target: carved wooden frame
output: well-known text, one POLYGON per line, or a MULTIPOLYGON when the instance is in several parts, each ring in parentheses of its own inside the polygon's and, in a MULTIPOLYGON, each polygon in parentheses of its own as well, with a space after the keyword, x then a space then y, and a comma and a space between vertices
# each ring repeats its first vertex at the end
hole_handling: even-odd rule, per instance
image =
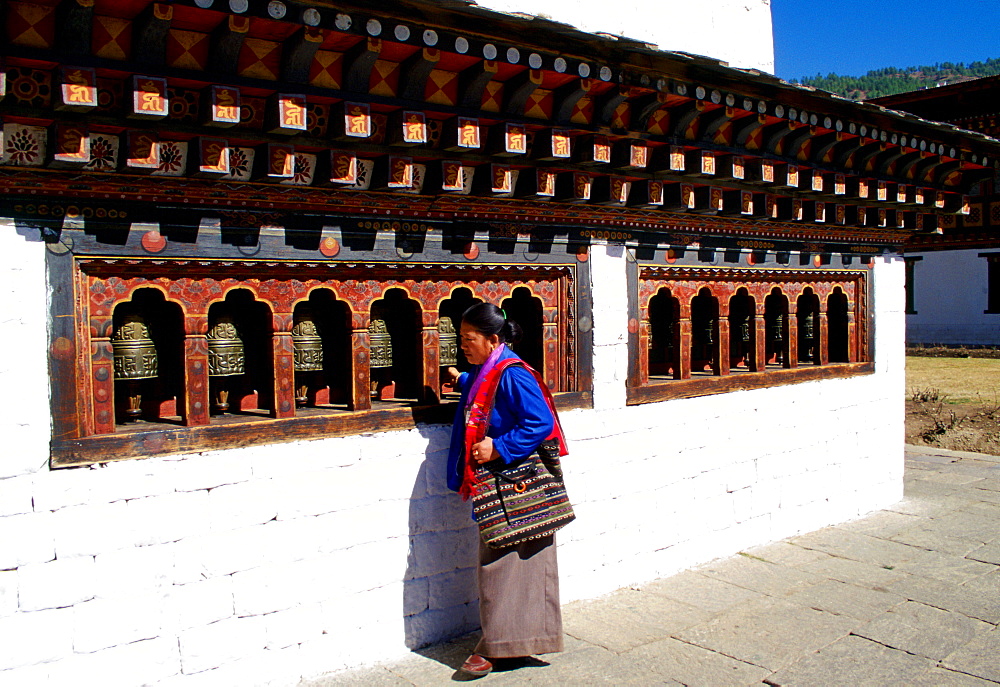
POLYGON ((541 371, 562 408, 589 405, 589 375, 578 368, 576 312, 575 264, 374 264, 257 260, 163 260, 87 257, 74 260, 75 346, 53 342, 53 352, 62 347, 72 363, 76 400, 67 417, 55 417, 65 438, 53 439, 52 466, 64 466, 153 455, 406 428, 418 422, 448 422, 454 405, 439 403, 440 373, 437 325, 440 307, 458 288, 469 288, 474 298, 498 303, 523 287, 541 302, 544 364, 541 371), (183 317, 183 396, 177 403, 181 426, 124 427, 115 424, 112 322, 115 307, 132 299, 137 290, 150 288, 161 292, 165 300, 180 307, 183 317), (274 401, 270 416, 216 422, 209 414, 208 309, 235 289, 247 289, 271 310, 274 401), (294 401, 293 310, 317 289, 327 289, 350 310, 352 384, 350 410, 298 417, 294 401), (373 408, 369 390, 368 329, 371 304, 396 287, 404 290, 421 308, 422 384, 426 394, 416 403, 388 408, 373 408))
POLYGON ((628 404, 637 404, 823 379, 873 373, 874 369, 869 331, 868 270, 800 269, 758 269, 640 265, 635 271, 634 299, 630 298, 628 404), (768 367, 764 362, 764 318, 765 298, 776 288, 788 301, 786 332, 796 332, 796 300, 809 288, 819 299, 818 364, 799 365, 795 336, 787 335, 787 354, 781 368, 768 367), (679 345, 679 369, 675 379, 651 379, 649 371, 650 321, 649 303, 662 289, 668 289, 679 305, 678 336, 679 345), (691 300, 706 287, 718 303, 716 364, 712 376, 693 376, 691 369, 691 300), (729 367, 729 300, 744 288, 754 302, 753 320, 755 349, 747 372, 733 374, 729 367), (847 363, 830 363, 827 298, 838 289, 847 297, 847 363))

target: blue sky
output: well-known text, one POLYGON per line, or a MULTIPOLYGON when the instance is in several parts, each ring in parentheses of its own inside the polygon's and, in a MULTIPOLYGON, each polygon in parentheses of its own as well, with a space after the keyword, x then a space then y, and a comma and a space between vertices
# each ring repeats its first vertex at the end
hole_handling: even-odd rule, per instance
POLYGON ((860 76, 869 70, 890 66, 899 68, 945 62, 970 62, 1000 57, 1000 0, 772 0, 776 75, 787 80, 832 72, 842 75, 860 76))

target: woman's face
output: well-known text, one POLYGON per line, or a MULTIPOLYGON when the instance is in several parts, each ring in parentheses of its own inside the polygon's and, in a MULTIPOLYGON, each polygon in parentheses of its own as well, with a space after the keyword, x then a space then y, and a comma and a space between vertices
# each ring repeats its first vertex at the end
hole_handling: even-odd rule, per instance
POLYGON ((460 328, 460 346, 467 360, 474 365, 481 365, 486 362, 489 356, 499 345, 499 338, 496 334, 487 336, 465 322, 462 322, 460 328))

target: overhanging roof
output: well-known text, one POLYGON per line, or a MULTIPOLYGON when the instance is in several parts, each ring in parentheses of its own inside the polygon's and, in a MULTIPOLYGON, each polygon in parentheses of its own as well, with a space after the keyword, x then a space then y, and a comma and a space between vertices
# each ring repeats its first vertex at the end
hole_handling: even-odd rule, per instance
POLYGON ((907 232, 935 230, 937 215, 967 211, 967 189, 994 174, 1000 153, 997 139, 871 104, 855 102, 758 72, 620 37, 587 33, 545 18, 496 12, 459 0, 344 3, 237 0, 118 1, 39 0, 34 4, 7 2, 6 85, 0 117, 15 133, 25 126, 48 145, 45 157, 7 156, 0 177, 0 193, 67 196, 67 188, 140 201, 182 194, 188 203, 233 206, 258 198, 273 207, 338 208, 361 214, 386 203, 402 214, 429 216, 465 212, 470 219, 516 215, 532 222, 557 221, 655 228, 682 225, 707 231, 709 224, 736 233, 782 232, 834 241, 898 242, 907 232), (119 137, 123 155, 108 169, 60 147, 74 130, 78 147, 97 136, 119 137), (213 147, 258 157, 243 177, 205 157, 213 147), (210 110, 221 84, 241 98, 240 121, 219 120, 210 110), (136 110, 139 89, 158 82, 171 103, 158 113, 136 110), (65 100, 73 78, 91 78, 100 97, 86 106, 65 100), (366 187, 332 173, 330 168, 343 161, 370 169, 366 187), (183 150, 189 151, 182 170, 164 170, 160 152, 183 150), (349 132, 346 119, 356 105, 371 121, 358 132, 349 132), (476 145, 456 143, 456 125, 475 126, 476 145), (283 154, 277 173, 259 161, 283 154), (441 181, 455 170, 467 183, 441 181))

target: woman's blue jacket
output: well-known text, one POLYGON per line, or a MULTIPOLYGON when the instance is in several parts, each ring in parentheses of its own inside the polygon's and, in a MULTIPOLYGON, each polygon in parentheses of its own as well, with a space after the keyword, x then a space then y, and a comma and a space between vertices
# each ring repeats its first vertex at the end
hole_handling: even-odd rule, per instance
MULTIPOLYGON (((540 388, 533 375, 521 365, 514 365, 504 371, 499 383, 487 435, 493 439, 494 445, 503 460, 508 464, 522 460, 533 453, 540 443, 552 434, 554 419, 540 388)), ((470 372, 461 374, 458 383, 462 391, 461 400, 454 419, 447 468, 447 485, 451 489, 457 492, 461 484, 464 457, 465 409, 468 394, 480 366, 474 366, 470 372)), ((508 346, 498 359, 519 358, 508 346)))

